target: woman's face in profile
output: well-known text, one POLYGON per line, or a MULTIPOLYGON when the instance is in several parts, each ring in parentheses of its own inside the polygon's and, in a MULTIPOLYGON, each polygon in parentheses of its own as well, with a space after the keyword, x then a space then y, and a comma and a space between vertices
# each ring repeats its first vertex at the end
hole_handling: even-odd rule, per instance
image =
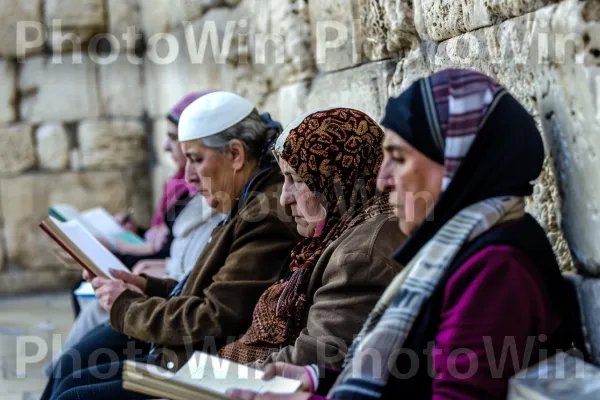
POLYGON ((320 222, 326 218, 326 211, 310 188, 305 184, 285 160, 279 160, 279 164, 284 178, 284 184, 281 195, 280 202, 283 207, 290 206, 292 211, 292 215, 296 223, 298 233, 304 237, 313 237, 320 222))
POLYGON ((408 236, 420 226, 430 214, 440 196, 444 174, 444 166, 433 161, 425 156, 394 132, 386 129, 385 138, 383 144, 384 157, 378 177, 378 190, 389 190, 389 201, 399 222, 400 231, 408 236))
POLYGON ((228 213, 231 209, 233 203, 236 196, 234 192, 234 167, 231 157, 227 157, 227 154, 222 154, 215 150, 204 146, 200 140, 182 142, 182 149, 187 159, 185 174, 186 180, 197 187, 198 193, 203 196, 211 207, 223 213, 228 213))

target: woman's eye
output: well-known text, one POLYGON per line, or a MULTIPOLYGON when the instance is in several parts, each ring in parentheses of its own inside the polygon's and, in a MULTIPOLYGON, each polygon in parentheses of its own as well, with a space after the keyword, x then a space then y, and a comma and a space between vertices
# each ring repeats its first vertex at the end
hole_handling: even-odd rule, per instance
POLYGON ((392 160, 401 164, 403 164, 405 161, 405 157, 403 156, 392 156, 392 160))

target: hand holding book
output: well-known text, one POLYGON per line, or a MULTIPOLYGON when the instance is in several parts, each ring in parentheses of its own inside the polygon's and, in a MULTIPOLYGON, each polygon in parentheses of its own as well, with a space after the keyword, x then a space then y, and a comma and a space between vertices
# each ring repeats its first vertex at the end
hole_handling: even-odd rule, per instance
POLYGON ((124 292, 128 290, 143 294, 146 286, 146 279, 140 276, 132 274, 128 272, 116 270, 110 270, 111 275, 116 279, 110 279, 99 277, 94 278, 91 282, 100 305, 103 309, 110 313, 112 306, 118 297, 124 292))

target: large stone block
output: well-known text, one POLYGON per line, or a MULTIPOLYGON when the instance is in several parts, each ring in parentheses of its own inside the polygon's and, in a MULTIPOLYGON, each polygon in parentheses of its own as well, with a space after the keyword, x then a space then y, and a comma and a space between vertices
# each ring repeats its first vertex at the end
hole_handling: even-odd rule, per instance
POLYGON ((315 72, 314 62, 311 50, 311 36, 308 9, 304 1, 293 0, 289 1, 265 0, 244 0, 238 8, 242 21, 248 20, 249 34, 248 42, 250 61, 258 73, 269 78, 270 89, 276 89, 283 85, 293 83, 311 78, 315 72))
POLYGON ((509 18, 521 16, 550 4, 553 0, 472 0, 466 1, 438 0, 414 0, 415 26, 422 39, 432 39, 436 41, 442 41, 482 27, 491 26, 509 18))
POLYGON ((228 59, 236 56, 237 48, 236 35, 230 35, 231 41, 225 41, 225 31, 228 23, 236 25, 238 20, 237 11, 224 8, 211 9, 203 18, 187 25, 186 29, 180 29, 173 32, 174 43, 170 44, 163 40, 156 43, 149 43, 148 53, 144 61, 145 77, 145 91, 146 109, 152 118, 163 118, 167 116, 168 110, 184 96, 193 91, 209 89, 222 90, 235 90, 234 86, 243 84, 243 80, 236 79, 247 72, 249 65, 243 65, 237 69, 228 64, 228 59), (200 45, 202 41, 202 32, 206 32, 206 45, 203 50, 200 45), (215 43, 210 38, 214 31, 215 43), (216 47, 216 53, 213 51, 212 42, 216 47), (224 48, 223 43, 227 43, 228 48, 224 48))
POLYGON ((16 100, 16 71, 15 64, 6 60, 0 60, 0 123, 8 123, 13 122, 16 118, 15 102, 16 100))
POLYGON ((103 0, 46 0, 45 5, 45 12, 46 24, 50 29, 49 38, 50 46, 54 52, 67 52, 74 51, 78 52, 82 51, 81 45, 86 45, 95 34, 106 32, 105 9, 103 0))
POLYGON ((41 168, 51 170, 63 170, 68 168, 70 155, 70 139, 63 125, 57 124, 48 124, 38 127, 36 132, 37 152, 38 161, 41 168))
POLYGON ((0 127, 0 174, 5 175, 11 175, 19 173, 35 166, 36 162, 35 152, 31 126, 25 125, 17 125, 9 127, 0 127))
POLYGON ((335 71, 371 61, 384 59, 396 55, 400 55, 418 45, 419 39, 415 28, 412 9, 412 3, 405 0, 337 0, 330 1, 310 0, 309 4, 313 50, 319 70, 324 71, 335 71))
POLYGON ((147 158, 147 142, 144 127, 139 121, 113 121, 109 122, 88 121, 80 124, 78 130, 78 141, 82 156, 83 166, 87 168, 99 168, 104 169, 126 167, 144 162, 147 158))
POLYGON ((241 0, 175 0, 170 2, 166 2, 161 0, 145 0, 139 2, 140 6, 141 20, 143 29, 147 36, 151 36, 157 34, 170 32, 182 28, 183 23, 197 20, 211 9, 219 7, 235 7, 241 0))
POLYGON ((99 74, 100 102, 101 112, 103 116, 140 118, 143 114, 144 105, 143 96, 142 73, 141 66, 130 62, 128 58, 121 54, 116 62, 99 66, 99 74))
POLYGON ((9 179, 0 179, 0 200, 4 222, 4 238, 9 261, 19 266, 35 269, 45 269, 49 267, 60 267, 61 264, 53 251, 53 243, 38 227, 39 222, 47 215, 49 205, 59 203, 69 203, 81 210, 99 206, 113 213, 120 212, 127 209, 127 188, 121 172, 88 172, 87 173, 41 174, 31 174, 9 179))
POLYGON ((105 12, 103 0, 45 0, 45 17, 47 26, 51 26, 53 20, 57 19, 61 21, 62 26, 67 28, 80 27, 97 27, 104 30, 105 24, 104 16, 105 12))
POLYGON ((388 97, 388 87, 397 63, 393 61, 382 61, 364 65, 356 68, 323 75, 314 79, 306 104, 306 112, 322 108, 335 106, 350 107, 360 110, 372 117, 375 121, 379 121, 383 116, 388 97))
POLYGON ((284 127, 293 121, 299 116, 306 112, 306 102, 309 90, 309 82, 302 82, 290 85, 283 86, 276 91, 270 94, 265 101, 262 108, 262 112, 267 112, 271 114, 272 118, 280 122, 284 127))
POLYGON ((600 79, 599 64, 600 8, 590 6, 595 2, 582 2, 568 0, 559 4, 552 13, 549 26, 553 46, 535 65, 535 80, 540 111, 547 146, 551 152, 559 190, 562 215, 560 221, 578 268, 590 274, 600 275, 600 252, 596 238, 600 232, 600 183, 597 172, 600 165, 600 140, 597 135, 600 130, 600 79))
POLYGON ((579 311, 579 317, 581 325, 585 347, 591 359, 595 364, 600 365, 600 279, 584 277, 578 274, 565 274, 567 281, 573 288, 578 301, 579 311))
POLYGON ((133 26, 136 33, 141 34, 143 29, 139 26, 138 27, 139 16, 137 0, 107 0, 108 20, 108 29, 111 34, 115 35, 121 44, 128 50, 133 50, 136 44, 135 40, 136 38, 130 34, 129 28, 133 26))
POLYGON ((152 182, 151 173, 147 165, 143 165, 128 169, 122 173, 127 189, 127 202, 135 212, 135 218, 140 227, 150 227, 154 208, 152 201, 152 182))
POLYGON ((71 288, 75 283, 81 279, 81 270, 71 270, 63 268, 62 265, 56 263, 52 257, 54 255, 48 255, 52 261, 48 266, 54 266, 57 268, 49 268, 49 270, 23 271, 17 271, 3 272, 0 276, 0 296, 12 296, 26 294, 54 292, 57 291, 63 291, 71 288))
POLYGON ((219 7, 232 7, 237 5, 242 0, 174 0, 171 4, 171 11, 170 16, 171 26, 175 29, 180 28, 184 22, 193 21, 200 18, 211 9, 219 7))
POLYGON ((0 0, 0 56, 5 57, 14 57, 18 55, 32 55, 43 51, 45 39, 45 35, 42 25, 42 0, 0 0), (33 25, 37 25, 42 28, 38 31, 33 25), (31 28, 25 29, 26 25, 31 25, 31 28), (37 41, 38 34, 41 35, 37 41), (20 35, 19 32, 24 33, 20 35))
POLYGON ((19 84, 22 99, 20 104, 21 118, 26 121, 33 123, 56 121, 74 121, 89 118, 95 118, 99 116, 98 92, 95 66, 88 57, 80 54, 73 54, 74 59, 70 56, 64 56, 61 64, 58 56, 47 58, 40 56, 28 58, 22 66, 19 84))

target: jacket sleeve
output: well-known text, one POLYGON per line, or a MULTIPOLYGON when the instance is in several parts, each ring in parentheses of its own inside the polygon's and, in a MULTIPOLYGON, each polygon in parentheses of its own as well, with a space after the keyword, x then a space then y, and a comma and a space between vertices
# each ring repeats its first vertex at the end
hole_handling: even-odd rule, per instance
POLYGON ((267 359, 254 363, 254 367, 261 368, 268 364, 276 362, 284 362, 298 365, 317 364, 328 367, 340 367, 344 359, 349 345, 360 330, 369 313, 377 302, 380 296, 399 269, 393 261, 377 256, 369 256, 364 253, 347 253, 331 258, 323 273, 322 286, 316 290, 307 317, 307 324, 293 344, 282 348, 279 352, 271 354, 267 359))
POLYGON ((280 277, 284 261, 298 239, 297 235, 272 212, 259 222, 251 222, 243 218, 239 219, 235 231, 235 238, 224 264, 214 276, 212 284, 205 289, 202 296, 180 296, 168 300, 155 297, 150 298, 130 291, 124 292, 115 302, 111 311, 111 324, 117 330, 136 339, 168 346, 174 346, 201 341, 208 337, 218 337, 222 338, 226 335, 239 335, 250 323, 253 309, 260 295, 280 277))
POLYGON ((145 295, 152 297, 159 297, 166 298, 177 285, 177 281, 170 279, 163 279, 150 276, 145 274, 141 274, 142 277, 146 278, 146 284, 145 295))
POLYGON ((508 246, 492 246, 476 254, 458 269, 446 285, 440 325, 433 354, 434 367, 437 375, 433 382, 433 400, 505 399, 508 387, 508 379, 529 362, 537 362, 539 343, 536 339, 541 334, 549 335, 558 321, 552 322, 554 318, 548 307, 550 300, 544 290, 539 272, 525 254, 508 246))

